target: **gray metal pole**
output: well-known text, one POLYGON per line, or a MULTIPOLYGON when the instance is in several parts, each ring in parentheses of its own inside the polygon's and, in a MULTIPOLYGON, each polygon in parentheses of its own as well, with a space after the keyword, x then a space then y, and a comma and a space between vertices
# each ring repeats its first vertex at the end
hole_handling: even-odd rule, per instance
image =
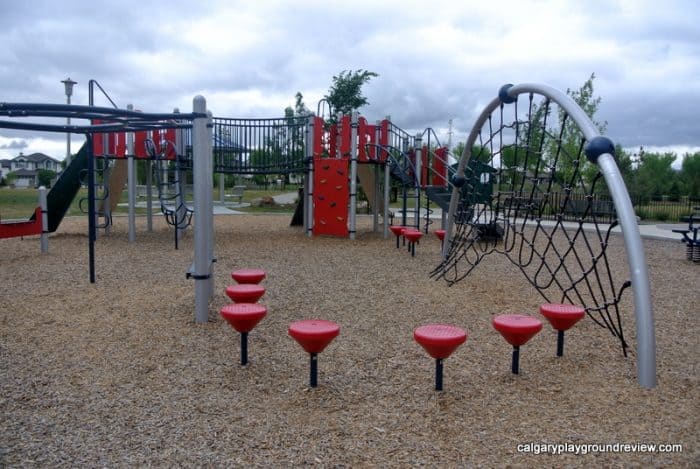
MULTIPOLYGON (((134 156, 135 156, 135 141, 133 132, 129 132, 127 135, 127 155, 128 159, 127 164, 127 176, 128 204, 128 243, 134 243, 136 238, 135 219, 136 191, 136 176, 134 156)), ((127 110, 133 110, 133 104, 127 105, 127 110)))
POLYGON ((207 111, 208 118, 206 124, 206 155, 207 169, 206 167, 207 186, 206 195, 207 193, 206 228, 209 235, 208 240, 209 279, 209 299, 214 296, 214 253, 214 234, 213 211, 213 171, 214 167, 213 160, 213 114, 209 111, 207 111))
MULTIPOLYGON (((192 276, 195 282, 195 322, 200 323, 208 322, 208 306, 210 295, 210 265, 209 247, 210 233, 207 233, 207 218, 206 214, 208 210, 206 192, 211 193, 211 185, 207 186, 207 182, 212 174, 206 175, 209 167, 207 160, 211 160, 211 154, 207 154, 208 147, 207 142, 208 133, 207 124, 208 119, 204 117, 198 117, 193 120, 192 134, 193 156, 194 199, 195 207, 194 248, 194 267, 192 276)), ((198 94, 193 100, 193 112, 202 114, 206 113, 206 99, 198 94)))
POLYGON ((380 174, 378 165, 371 165, 374 167, 372 168, 374 175, 374 195, 372 203, 373 221, 373 232, 377 233, 379 224, 379 216, 380 182, 380 174))
POLYGON ((415 139, 415 178, 414 201, 414 206, 415 222, 416 229, 420 229, 420 201, 422 177, 422 133, 417 133, 415 139))
MULTIPOLYGON (((176 212, 175 216, 176 222, 175 230, 177 239, 179 240, 183 237, 186 227, 184 226, 180 227, 180 222, 185 220, 187 215, 186 200, 185 191, 186 187, 185 180, 180 163, 180 156, 184 154, 182 151, 182 133, 181 129, 177 129, 176 134, 175 148, 176 158, 176 177, 177 183, 176 212)), ((179 114, 179 109, 176 107, 172 113, 179 114)), ((163 165, 167 166, 167 161, 163 161, 163 165)))
POLYGON ((153 193, 152 189, 153 179, 152 181, 153 173, 153 162, 149 158, 146 162, 146 198, 147 220, 147 231, 152 233, 153 229, 153 220, 152 209, 153 211, 152 201, 153 193))
POLYGON ((42 233, 40 239, 41 253, 48 253, 48 221, 47 198, 47 190, 45 186, 39 186, 39 202, 41 213, 42 233))
POLYGON ((354 240, 356 236, 356 222, 357 200, 357 131, 358 113, 354 111, 351 115, 351 131, 350 154, 350 192, 349 235, 350 240, 354 240))
POLYGON ((219 173, 219 197, 221 205, 225 205, 225 174, 223 173, 219 173))
POLYGON ((308 163, 307 170, 305 174, 304 195, 304 212, 305 228, 307 236, 311 237, 313 233, 313 183, 314 161, 313 163, 315 137, 317 132, 323 132, 323 129, 316 129, 314 123, 314 115, 309 115, 306 125, 307 138, 306 139, 306 156, 308 163))
POLYGON ((640 233, 632 203, 618 167, 612 155, 606 153, 598 157, 597 163, 605 179, 611 194, 625 242, 634 296, 637 343, 637 363, 638 383, 645 387, 650 388, 656 387, 656 349, 654 316, 651 301, 651 292, 647 265, 640 233))
POLYGON ((384 201, 383 224, 383 237, 386 239, 389 235, 389 215, 390 207, 389 209, 390 199, 390 183, 391 185, 389 162, 388 157, 386 162, 383 166, 384 170, 384 201))
POLYGON ((110 186, 109 182, 111 178, 112 167, 109 160, 105 159, 104 163, 105 167, 103 173, 103 192, 105 195, 103 202, 103 211, 105 222, 104 230, 105 234, 111 233, 111 203, 112 195, 110 189, 109 191, 110 186))

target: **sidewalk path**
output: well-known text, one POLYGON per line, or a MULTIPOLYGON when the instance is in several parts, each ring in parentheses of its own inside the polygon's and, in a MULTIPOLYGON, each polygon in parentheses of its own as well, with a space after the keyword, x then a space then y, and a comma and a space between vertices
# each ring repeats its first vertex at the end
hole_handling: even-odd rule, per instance
MULTIPOLYGON (((663 240, 667 240, 681 242, 683 239, 679 233, 675 233, 671 230, 678 229, 687 229, 687 224, 638 224, 640 235, 644 238, 663 240)), ((442 210, 438 208, 432 208, 433 212, 430 217, 433 219, 442 219, 442 210)), ((394 210, 395 220, 400 220, 402 215, 402 210, 394 210)), ((621 228, 617 226, 611 232, 621 234, 622 232, 621 228)), ((553 225, 554 221, 543 221, 542 225, 553 225)), ((421 221, 425 216, 425 211, 422 209, 421 221)), ((410 220, 412 217, 413 213, 409 211, 408 214, 410 220)), ((607 225, 601 225, 607 229, 607 225)), ((571 222, 563 222, 566 223, 573 223, 571 222)))

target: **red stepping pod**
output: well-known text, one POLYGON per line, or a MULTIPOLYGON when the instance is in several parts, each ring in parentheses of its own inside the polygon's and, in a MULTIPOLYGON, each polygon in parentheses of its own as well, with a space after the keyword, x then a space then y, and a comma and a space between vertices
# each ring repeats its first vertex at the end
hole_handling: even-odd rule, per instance
POLYGON ((241 334, 241 365, 247 364, 247 339, 248 333, 267 315, 267 310, 265 306, 257 304, 243 303, 234 303, 223 307, 220 311, 221 316, 237 331, 241 334))
POLYGON ((266 276, 266 272, 261 269, 238 269, 240 270, 233 271, 231 275, 236 282, 240 284, 257 284, 261 282, 266 276))
POLYGON ((421 231, 414 229, 410 228, 403 231, 403 236, 408 240, 409 244, 408 248, 413 258, 415 255, 415 244, 419 241, 423 234, 421 231))
POLYGON ((317 387, 317 354, 321 352, 339 335, 340 327, 335 322, 319 319, 298 321, 291 324, 288 329, 289 335, 297 341, 306 352, 310 354, 310 387, 317 387))
POLYGON ((443 366, 442 361, 450 356, 467 338, 467 333, 463 329, 453 326, 442 324, 428 324, 414 329, 414 338, 418 344, 422 346, 430 356, 436 360, 435 390, 442 391, 442 382, 443 366))
POLYGON ((225 291, 227 296, 235 303, 255 303, 264 295, 265 289, 263 286, 255 284, 238 284, 236 285, 228 286, 225 291))
POLYGON ((436 236, 441 242, 441 249, 444 245, 444 239, 446 235, 446 230, 440 229, 439 229, 434 232, 436 236))
POLYGON ((494 317, 492 323, 494 327, 513 347, 512 370, 514 374, 519 374, 519 347, 527 342, 542 329, 542 322, 538 319, 530 316, 519 314, 502 314, 494 317))
POLYGON ((557 357, 563 356, 564 338, 564 332, 575 325, 581 319, 585 316, 585 309, 579 306, 568 304, 542 304, 539 309, 541 314, 548 320, 554 329, 558 331, 557 340, 557 357))
POLYGON ((389 228, 395 236, 396 238, 396 244, 397 250, 400 246, 399 243, 399 239, 402 235, 405 228, 405 227, 397 225, 391 225, 389 228))

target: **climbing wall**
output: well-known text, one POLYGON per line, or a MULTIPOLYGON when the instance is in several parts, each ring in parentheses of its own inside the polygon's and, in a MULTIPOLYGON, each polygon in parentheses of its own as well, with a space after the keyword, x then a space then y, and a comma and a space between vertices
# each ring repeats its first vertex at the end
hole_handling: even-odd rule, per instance
POLYGON ((349 184, 348 180, 349 162, 348 158, 324 158, 314 157, 314 192, 313 199, 314 203, 313 214, 314 221, 313 230, 314 235, 329 235, 343 237, 349 236, 348 225, 349 184))

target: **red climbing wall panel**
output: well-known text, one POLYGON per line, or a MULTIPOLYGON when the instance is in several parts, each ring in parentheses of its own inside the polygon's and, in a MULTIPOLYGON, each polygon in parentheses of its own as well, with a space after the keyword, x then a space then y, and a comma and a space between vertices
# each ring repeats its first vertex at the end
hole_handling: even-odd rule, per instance
POLYGON ((313 117, 313 126, 314 130, 313 135, 313 153, 314 157, 321 157, 324 151, 324 146, 325 135, 324 122, 322 118, 318 117, 313 117))
POLYGON ((314 192, 313 197, 314 203, 313 216, 314 220, 313 229, 314 235, 328 235, 344 237, 348 237, 348 222, 349 184, 348 180, 349 160, 345 158, 338 159, 328 158, 314 158, 314 192))
POLYGON ((432 163, 433 174, 432 181, 432 185, 439 186, 447 186, 447 147, 440 147, 435 150, 435 156, 432 163))

